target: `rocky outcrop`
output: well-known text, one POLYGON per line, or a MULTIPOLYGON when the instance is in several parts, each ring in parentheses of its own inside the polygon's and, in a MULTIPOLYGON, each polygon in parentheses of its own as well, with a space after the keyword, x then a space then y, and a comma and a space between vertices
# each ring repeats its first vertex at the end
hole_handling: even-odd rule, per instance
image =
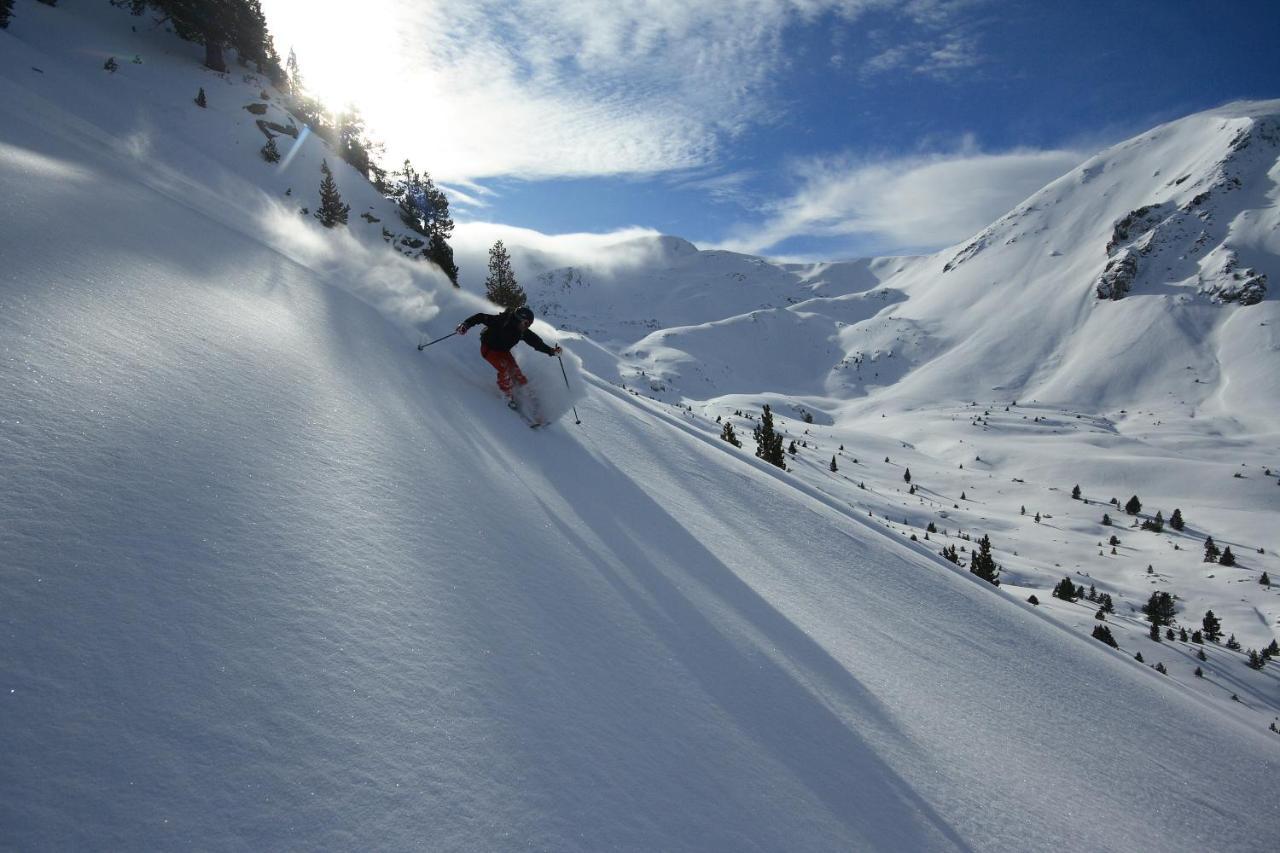
POLYGON ((1098 299, 1119 300, 1131 290, 1138 273, 1137 255, 1127 248, 1108 262, 1103 272, 1095 282, 1094 288, 1098 299))
POLYGON ((1267 275, 1242 265, 1230 245, 1231 224, 1247 201, 1241 192, 1246 182, 1276 162, 1276 149, 1280 147, 1280 116, 1265 116, 1251 120, 1246 126, 1235 128, 1220 160, 1203 172, 1183 175, 1164 186, 1171 197, 1134 209, 1115 223, 1106 246, 1107 264, 1092 286, 1097 299, 1118 300, 1140 285, 1155 292, 1192 289, 1218 303, 1256 304, 1266 296, 1267 275))

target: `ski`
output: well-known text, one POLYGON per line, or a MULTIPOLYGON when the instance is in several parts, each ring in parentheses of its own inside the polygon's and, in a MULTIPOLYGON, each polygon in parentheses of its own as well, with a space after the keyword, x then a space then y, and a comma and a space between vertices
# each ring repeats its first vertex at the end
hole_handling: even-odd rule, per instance
POLYGON ((518 415, 530 428, 535 429, 545 426, 548 422, 542 419, 536 418, 525 411, 524 407, 514 400, 508 400, 508 407, 518 415))

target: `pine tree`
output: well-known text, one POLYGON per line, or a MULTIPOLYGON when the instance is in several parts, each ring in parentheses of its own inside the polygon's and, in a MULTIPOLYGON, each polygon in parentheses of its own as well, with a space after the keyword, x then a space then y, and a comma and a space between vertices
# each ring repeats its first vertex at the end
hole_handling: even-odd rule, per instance
POLYGON ((1108 513, 1104 513, 1101 522, 1102 526, 1112 526, 1112 520, 1108 513))
POLYGON ((230 48, 235 50, 241 62, 254 62, 260 71, 269 75, 276 82, 283 82, 284 77, 258 0, 220 0, 216 3, 205 0, 128 0, 127 4, 134 15, 141 15, 149 6, 164 16, 180 38, 205 46, 205 66, 222 74, 227 71, 223 50, 230 48))
POLYGON ((1207 661, 1207 656, 1202 648, 1197 651, 1197 658, 1202 661, 1207 661))
POLYGON ((1156 624, 1151 624, 1149 630, 1149 639, 1157 643, 1161 642, 1161 636, 1159 628, 1156 624))
POLYGON ((945 546, 940 553, 948 561, 959 566, 959 558, 955 545, 945 546))
POLYGON ((1203 644, 1204 640, 1203 638, 1203 634, 1201 630, 1194 630, 1191 635, 1191 642, 1194 644, 1203 644))
POLYGON ((1201 667, 1197 666, 1194 672, 1195 677, 1200 678, 1204 677, 1203 671, 1201 667))
POLYGON ((1115 640, 1109 628, 1104 625, 1095 625, 1092 633, 1092 637, 1100 641, 1113 648, 1118 648, 1118 644, 1115 640))
POLYGON ((12 18, 13 0, 0 0, 0 29, 7 29, 12 18))
POLYGON ((1236 638, 1234 634, 1231 634, 1225 644, 1228 649, 1235 650, 1240 650, 1241 647, 1239 642, 1236 638))
POLYGON ((1140 663, 1145 662, 1141 652, 1135 653, 1135 660, 1140 663))
POLYGON ((788 447, 788 453, 793 456, 797 453, 797 447, 795 441, 791 440, 788 447))
POLYGON ((1172 598, 1168 592, 1153 592, 1148 601, 1142 609, 1154 629, 1171 623, 1176 613, 1176 608, 1172 598))
POLYGON ((970 572, 985 580, 993 585, 998 586, 1000 567, 995 562, 991 552, 991 544, 988 536, 985 533, 979 543, 979 551, 972 556, 970 563, 970 572))
POLYGON ((1270 586, 1271 582, 1268 574, 1265 570, 1259 579, 1259 583, 1264 586, 1270 586))
POLYGON ((725 441, 736 447, 741 447, 742 443, 737 437, 731 421, 725 420, 720 437, 725 441))
POLYGON ((904 481, 907 483, 911 483, 911 473, 909 468, 906 468, 904 474, 904 481))
POLYGON ((835 455, 833 455, 830 463, 829 470, 834 473, 838 472, 838 468, 835 455))
POLYGON ((1074 602, 1079 595, 1079 591, 1069 577, 1065 577, 1053 588, 1052 595, 1066 601, 1074 602))
POLYGON ((1211 536, 1206 538, 1204 545, 1204 555, 1203 562, 1210 563, 1218 562, 1220 552, 1213 540, 1211 536))
POLYGON ((1248 649, 1248 666, 1256 670, 1260 670, 1265 666, 1265 661, 1255 649, 1248 649))
POLYGON ((114 56, 111 56, 104 62, 103 69, 111 73, 115 73, 119 67, 114 56))
POLYGON ((1071 495, 1073 499, 1079 500, 1081 497, 1081 487, 1077 484, 1073 487, 1071 495))
POLYGON ((1109 614, 1114 613, 1114 606, 1112 598, 1109 594, 1104 593, 1099 596, 1099 602, 1103 611, 1109 614))
POLYGON ((785 458, 782 447, 783 437, 774 430, 772 413, 769 405, 765 404, 762 411, 761 422, 752 433, 757 445, 756 456, 776 466, 785 470, 785 458))
POLYGON ((1164 524, 1164 520, 1161 512, 1157 511, 1155 518, 1144 520, 1141 525, 1142 529, 1159 533, 1163 532, 1164 524))
POLYGON ((327 165, 327 160, 322 160, 322 169, 323 177, 320 188, 320 209, 313 215, 324 227, 329 228, 347 224, 350 206, 343 203, 331 171, 327 165))
POLYGON ((1179 508, 1175 508, 1169 520, 1170 527, 1176 531, 1182 531, 1185 525, 1183 517, 1179 508))
POLYGON ((357 106, 352 105, 343 110, 334 120, 334 128, 336 145, 339 156, 362 175, 368 177, 372 163, 369 143, 365 136, 364 121, 357 106))
POLYGON ((1222 635, 1220 620, 1215 615, 1212 610, 1208 610, 1203 618, 1202 623, 1204 637, 1213 642, 1218 642, 1222 635))
POLYGON ((1220 565, 1231 567, 1236 565, 1236 559, 1229 545, 1223 551, 1218 561, 1220 565))
POLYGON ((1137 495, 1133 495, 1125 505, 1124 510, 1131 515, 1135 515, 1141 512, 1142 505, 1137 495))
POLYGON ((507 309, 513 309, 526 305, 527 297, 523 289, 518 283, 511 267, 510 257, 502 241, 498 240, 490 249, 488 265, 489 272, 485 282, 486 295, 489 300, 507 309))
POLYGON ((275 137, 271 136, 260 150, 260 154, 266 162, 273 163, 279 162, 281 156, 276 145, 275 137))
POLYGON ((442 234, 437 233, 430 236, 426 252, 426 257, 444 272, 446 276, 455 287, 459 287, 458 276, 459 271, 454 259, 453 249, 442 234))

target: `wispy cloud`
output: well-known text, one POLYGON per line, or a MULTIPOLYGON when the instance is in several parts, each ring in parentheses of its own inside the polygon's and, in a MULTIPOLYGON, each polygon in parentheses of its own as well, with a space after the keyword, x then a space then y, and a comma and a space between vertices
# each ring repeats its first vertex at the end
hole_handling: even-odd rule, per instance
POLYGON ((847 156, 810 159, 795 163, 793 172, 796 188, 788 197, 764 210, 763 222, 741 224, 717 247, 762 255, 794 238, 828 238, 872 248, 876 253, 940 248, 961 241, 989 224, 1028 196, 1080 163, 1087 155, 1075 150, 1017 150, 999 153, 979 152, 971 139, 965 139, 952 152, 868 161, 847 156))
MULTIPOLYGON (((704 0, 617 2, 613 0, 438 0, 434 2, 365 1, 359 15, 327 16, 303 0, 262 0, 283 52, 296 45, 310 87, 333 101, 358 100, 369 125, 387 142, 389 162, 408 157, 427 165, 438 180, 455 183, 504 176, 530 179, 606 175, 650 175, 714 163, 724 144, 758 123, 776 120, 787 102, 774 89, 778 72, 790 62, 785 41, 790 28, 812 25, 823 17, 848 25, 871 12, 890 15, 907 26, 937 31, 970 0, 704 0)), ((958 68, 975 49, 971 41, 913 45, 902 57, 926 74, 958 68)))

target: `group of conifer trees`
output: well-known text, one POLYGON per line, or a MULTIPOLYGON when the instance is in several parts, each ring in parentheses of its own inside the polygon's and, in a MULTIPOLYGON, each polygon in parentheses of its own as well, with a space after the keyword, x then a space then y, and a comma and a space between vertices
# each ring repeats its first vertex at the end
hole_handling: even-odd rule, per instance
POLYGON ((205 49, 205 66, 222 74, 228 70, 224 53, 228 49, 234 50, 241 64, 252 62, 278 85, 284 85, 284 74, 267 28, 259 0, 111 0, 112 5, 128 8, 133 15, 141 16, 149 10, 156 15, 158 22, 167 24, 180 38, 203 45, 205 49))

